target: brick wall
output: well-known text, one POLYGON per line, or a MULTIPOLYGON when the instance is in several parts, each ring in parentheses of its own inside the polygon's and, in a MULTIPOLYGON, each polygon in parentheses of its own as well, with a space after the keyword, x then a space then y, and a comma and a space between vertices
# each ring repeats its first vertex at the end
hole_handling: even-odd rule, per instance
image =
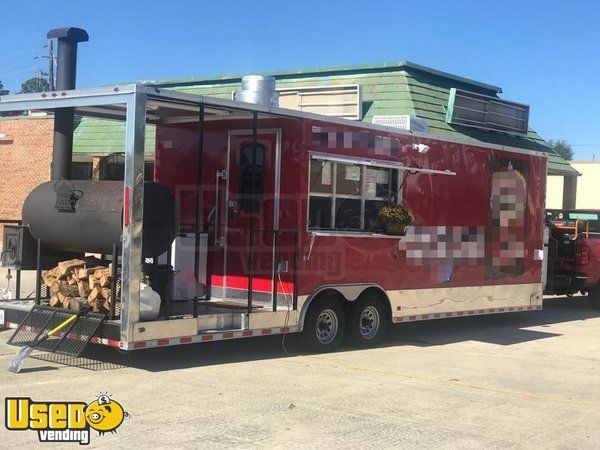
MULTIPOLYGON (((39 118, 18 117, 14 118, 0 118, 0 220, 15 219, 21 219, 21 208, 27 194, 37 185, 49 179, 53 136, 53 118, 39 118)), ((0 247, 2 242, 2 231, 0 226, 0 247)))

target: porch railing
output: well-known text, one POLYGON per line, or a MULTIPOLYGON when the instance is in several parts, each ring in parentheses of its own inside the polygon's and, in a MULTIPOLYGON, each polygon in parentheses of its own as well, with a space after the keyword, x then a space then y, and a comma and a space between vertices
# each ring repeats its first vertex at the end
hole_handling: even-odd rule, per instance
POLYGON ((248 314, 252 312, 253 304, 253 282, 255 274, 253 266, 254 252, 254 240, 257 235, 263 235, 272 234, 273 239, 272 278, 272 310, 277 312, 278 286, 278 281, 280 273, 280 242, 280 237, 284 235, 293 235, 293 252, 292 256, 293 262, 293 272, 292 277, 293 281, 292 304, 292 310, 297 310, 298 290, 298 262, 299 234, 297 229, 278 229, 254 227, 252 220, 249 231, 247 256, 248 278, 247 309, 248 314))

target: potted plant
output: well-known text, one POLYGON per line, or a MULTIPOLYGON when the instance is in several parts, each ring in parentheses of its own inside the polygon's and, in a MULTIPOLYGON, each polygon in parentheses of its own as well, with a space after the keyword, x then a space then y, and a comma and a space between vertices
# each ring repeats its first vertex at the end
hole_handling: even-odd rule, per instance
POLYGON ((383 226, 388 234, 399 235, 404 235, 406 227, 412 224, 414 220, 414 216, 409 209, 401 205, 390 205, 392 206, 387 206, 380 209, 377 216, 378 220, 383 226))

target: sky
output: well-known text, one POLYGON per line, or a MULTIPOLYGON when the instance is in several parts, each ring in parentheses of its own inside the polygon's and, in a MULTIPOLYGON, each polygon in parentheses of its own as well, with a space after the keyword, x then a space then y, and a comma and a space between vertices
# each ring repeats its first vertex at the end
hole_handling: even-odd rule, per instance
POLYGON ((203 1, 199 0, 141 1, 1 0, 0 5, 0 81, 13 93, 17 93, 23 81, 34 76, 36 68, 47 70, 47 60, 33 58, 46 53, 46 34, 49 29, 73 26, 87 29, 91 40, 79 46, 78 88, 142 80, 249 73, 406 60, 468 78, 503 87, 502 98, 531 105, 530 126, 546 139, 565 139, 574 147, 576 160, 600 159, 600 27, 600 0, 492 1, 342 1, 203 1))

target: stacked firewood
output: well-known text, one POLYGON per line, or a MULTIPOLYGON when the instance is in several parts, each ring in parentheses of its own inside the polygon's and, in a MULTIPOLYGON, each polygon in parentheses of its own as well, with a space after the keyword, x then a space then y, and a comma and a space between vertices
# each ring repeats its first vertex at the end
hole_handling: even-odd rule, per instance
MULTIPOLYGON (((50 296, 48 305, 75 311, 79 311, 84 305, 89 304, 95 312, 109 312, 112 300, 112 264, 104 265, 97 265, 100 261, 94 258, 84 259, 74 259, 61 262, 55 268, 42 272, 42 281, 48 288, 50 296)), ((117 317, 120 310, 118 294, 115 306, 115 313, 117 317)))

